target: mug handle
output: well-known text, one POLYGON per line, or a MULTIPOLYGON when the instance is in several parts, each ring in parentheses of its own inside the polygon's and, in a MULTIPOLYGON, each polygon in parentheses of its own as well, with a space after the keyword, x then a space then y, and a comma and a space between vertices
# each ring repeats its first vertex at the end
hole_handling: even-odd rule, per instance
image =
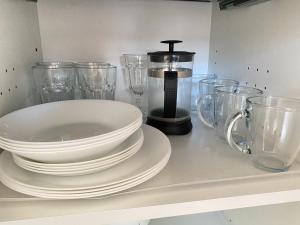
POLYGON ((203 96, 198 98, 197 105, 197 112, 198 116, 202 123, 203 123, 207 126, 211 128, 214 128, 213 124, 212 124, 204 118, 203 113, 202 115, 202 110, 204 103, 204 99, 209 97, 213 97, 213 95, 211 94, 207 95, 203 95, 203 96))
POLYGON ((235 124, 238 120, 243 119, 247 117, 247 112, 243 111, 236 113, 230 120, 226 129, 226 139, 231 148, 239 151, 246 154, 251 154, 251 150, 247 144, 246 143, 245 148, 243 148, 235 142, 232 136, 232 130, 235 124))

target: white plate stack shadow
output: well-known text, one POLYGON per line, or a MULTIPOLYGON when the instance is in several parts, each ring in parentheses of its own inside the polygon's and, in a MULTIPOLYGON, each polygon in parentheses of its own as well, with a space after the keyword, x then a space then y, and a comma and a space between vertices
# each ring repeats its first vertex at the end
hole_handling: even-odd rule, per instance
POLYGON ((6 115, 0 119, 0 147, 5 150, 0 157, 0 178, 3 184, 16 191, 30 195, 45 198, 70 199, 85 198, 107 195, 131 188, 148 180, 160 172, 168 162, 171 152, 171 146, 167 137, 161 131, 146 125, 142 125, 142 115, 139 109, 129 104, 115 101, 99 100, 72 100, 43 104, 19 110, 6 115))

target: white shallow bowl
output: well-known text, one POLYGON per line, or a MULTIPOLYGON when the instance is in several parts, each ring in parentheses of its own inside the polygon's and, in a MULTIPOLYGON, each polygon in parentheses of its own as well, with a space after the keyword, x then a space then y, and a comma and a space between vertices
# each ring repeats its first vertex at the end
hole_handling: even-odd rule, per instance
POLYGON ((144 140, 144 135, 142 129, 139 129, 127 139, 118 146, 111 152, 101 157, 97 158, 92 157, 89 159, 71 163, 45 163, 31 160, 27 158, 21 157, 19 155, 13 154, 13 157, 15 162, 17 161, 25 165, 26 165, 38 168, 46 168, 50 169, 52 168, 65 169, 76 168, 94 165, 100 165, 107 164, 108 161, 114 160, 127 153, 131 151, 132 151, 132 149, 142 145, 144 140))
POLYGON ((58 144, 62 147, 75 145, 79 143, 90 143, 96 140, 103 140, 121 132, 143 117, 140 111, 136 106, 121 102, 104 100, 71 100, 69 101, 64 101, 48 103, 34 106, 15 111, 6 115, 0 119, 0 139, 4 142, 15 144, 24 145, 28 144, 35 145, 49 146, 58 144))
MULTIPOLYGON (((0 160, 0 179, 7 184, 7 181, 12 181, 14 184, 34 190, 49 191, 56 191, 64 193, 70 191, 87 191, 91 189, 107 191, 112 188, 131 182, 136 179, 155 169, 158 165, 162 165, 168 161, 171 153, 171 146, 169 140, 163 133, 156 129, 146 125, 143 126, 144 138, 144 143, 140 150, 132 157, 120 164, 115 166, 111 169, 87 175, 80 176, 64 177, 49 175, 35 173, 22 169, 15 164, 10 153, 4 151, 1 155, 0 160)), ((15 190, 13 186, 9 186, 15 190)))
POLYGON ((34 152, 24 151, 17 151, 13 149, 8 148, 4 149, 20 156, 36 161, 48 163, 69 163, 81 161, 88 160, 92 158, 98 158, 112 151, 119 145, 135 132, 135 130, 131 130, 133 131, 117 137, 109 142, 97 145, 92 147, 86 148, 78 148, 75 150, 70 150, 66 149, 66 151, 38 151, 34 152))
POLYGON ((43 151, 41 152, 50 151, 48 152, 57 151, 76 150, 79 148, 89 148, 94 147, 100 144, 100 145, 115 139, 117 137, 126 133, 131 133, 139 128, 142 124, 142 119, 140 119, 134 123, 130 126, 115 134, 104 139, 95 139, 88 142, 84 141, 85 142, 79 142, 75 144, 73 143, 69 145, 65 145, 61 143, 55 145, 53 144, 49 145, 47 144, 43 145, 27 144, 17 144, 8 142, 1 140, 0 141, 0 147, 4 149, 10 150, 11 149, 17 151, 23 151, 32 152, 43 151))
POLYGON ((18 166, 30 171, 38 173, 54 175, 61 176, 70 176, 83 175, 101 171, 105 170, 114 166, 128 159, 136 153, 141 147, 143 143, 143 135, 142 130, 139 130, 122 144, 117 150, 120 151, 113 154, 111 154, 115 157, 110 157, 111 155, 103 157, 107 159, 102 161, 102 158, 87 161, 71 163, 57 164, 49 164, 36 162, 20 157, 16 155, 13 155, 14 161, 18 166))
POLYGON ((79 144, 72 146, 66 146, 61 147, 60 145, 48 147, 49 146, 43 146, 39 145, 38 147, 28 147, 28 145, 18 145, 18 148, 14 145, 8 144, 3 144, 0 140, 0 147, 5 150, 13 152, 28 153, 33 153, 58 152, 75 151, 73 150, 87 149, 98 148, 99 151, 99 146, 105 145, 109 143, 113 142, 121 137, 125 136, 125 137, 133 133, 140 128, 140 127, 142 123, 136 123, 128 129, 124 131, 124 132, 104 140, 96 141, 93 142, 88 144, 79 144))
MULTIPOLYGON (((42 169, 31 167, 26 165, 20 164, 17 161, 16 163, 18 166, 26 170, 31 171, 36 173, 52 175, 61 176, 74 176, 85 175, 97 172, 103 171, 121 163, 129 158, 135 154, 137 152, 129 152, 128 154, 124 154, 122 158, 113 162, 108 163, 110 164, 99 166, 93 166, 85 168, 78 168, 70 170, 61 170, 53 169, 55 170, 42 169)), ((137 150, 139 149, 135 148, 136 151, 139 151, 137 150)))

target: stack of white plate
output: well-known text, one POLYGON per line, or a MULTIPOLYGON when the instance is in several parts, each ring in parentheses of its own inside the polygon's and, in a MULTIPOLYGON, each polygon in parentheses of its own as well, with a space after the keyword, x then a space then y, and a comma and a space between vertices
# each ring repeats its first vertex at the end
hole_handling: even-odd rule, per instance
POLYGON ((0 119, 0 147, 6 150, 24 157, 38 161, 50 163, 67 162, 73 162, 91 159, 102 156, 111 151, 139 129, 142 123, 142 113, 135 107, 125 103, 101 100, 75 100, 73 101, 66 101, 43 104, 19 110, 12 113, 8 114, 0 119))
POLYGON ((100 196, 118 192, 130 188, 146 181, 154 176, 162 170, 168 161, 171 151, 170 143, 167 137, 156 129, 142 124, 142 113, 134 106, 121 102, 98 100, 76 100, 50 103, 31 107, 16 111, 0 118, 0 147, 5 150, 0 157, 0 178, 3 183, 12 189, 27 194, 47 198, 58 198, 67 199, 100 196))
POLYGON ((13 158, 15 162, 18 166, 30 171, 39 173, 66 176, 82 175, 104 170, 112 167, 124 161, 134 155, 140 149, 143 144, 144 138, 143 131, 140 129, 123 142, 110 153, 101 157, 83 161, 67 163, 44 163, 28 159, 13 153, 13 158))

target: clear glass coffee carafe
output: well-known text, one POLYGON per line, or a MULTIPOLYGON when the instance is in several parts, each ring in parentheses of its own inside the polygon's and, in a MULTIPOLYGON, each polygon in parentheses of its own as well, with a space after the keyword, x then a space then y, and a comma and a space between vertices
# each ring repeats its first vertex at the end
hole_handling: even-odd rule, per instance
POLYGON ((169 44, 169 51, 161 51, 148 53, 149 62, 148 67, 148 86, 149 90, 148 103, 148 114, 147 123, 159 129, 167 134, 185 134, 191 131, 192 127, 190 115, 191 105, 192 71, 193 67, 193 58, 195 53, 191 52, 178 51, 174 51, 174 43, 180 43, 181 41, 170 40, 161 42, 169 44))

